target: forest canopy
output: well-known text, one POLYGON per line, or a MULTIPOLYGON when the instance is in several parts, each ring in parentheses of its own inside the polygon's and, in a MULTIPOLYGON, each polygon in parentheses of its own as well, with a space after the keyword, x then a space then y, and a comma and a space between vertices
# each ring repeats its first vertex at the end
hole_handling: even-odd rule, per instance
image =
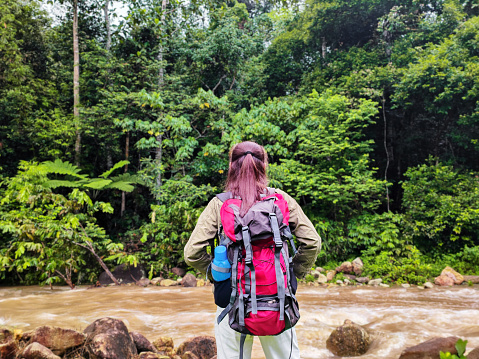
POLYGON ((185 267, 182 250, 203 208, 216 193, 222 192, 228 169, 228 151, 233 144, 248 139, 262 144, 268 152, 270 185, 287 191, 300 203, 323 238, 323 248, 315 265, 334 268, 338 263, 361 256, 370 275, 380 275, 391 281, 418 283, 439 272, 446 263, 467 274, 479 274, 479 39, 479 5, 473 0, 394 1, 384 0, 227 1, 111 0, 5 0, 0 5, 0 283, 94 283, 102 270, 119 264, 142 265, 151 276, 168 276, 173 266, 185 267))

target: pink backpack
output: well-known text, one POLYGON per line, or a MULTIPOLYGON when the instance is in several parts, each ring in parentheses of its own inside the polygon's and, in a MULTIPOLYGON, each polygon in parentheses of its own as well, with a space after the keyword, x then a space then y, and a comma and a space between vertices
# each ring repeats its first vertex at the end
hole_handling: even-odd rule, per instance
POLYGON ((241 199, 232 197, 230 192, 216 195, 223 203, 220 211, 221 223, 219 234, 220 244, 227 246, 228 258, 232 266, 231 271, 231 294, 229 303, 218 319, 219 324, 228 313, 230 327, 239 333, 259 336, 272 335, 277 335, 294 326, 300 317, 298 304, 294 294, 296 290, 297 282, 292 269, 292 258, 289 254, 288 241, 295 255, 296 251, 289 226, 289 213, 288 204, 281 194, 275 193, 274 189, 268 189, 269 193, 251 207, 244 217, 240 217, 239 212, 241 205, 241 199))

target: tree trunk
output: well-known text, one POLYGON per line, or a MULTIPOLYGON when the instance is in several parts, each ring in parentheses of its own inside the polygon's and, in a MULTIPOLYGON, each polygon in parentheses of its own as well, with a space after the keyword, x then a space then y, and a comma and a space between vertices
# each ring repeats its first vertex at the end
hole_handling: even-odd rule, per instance
MULTIPOLYGON (((163 87, 164 83, 164 69, 163 62, 164 48, 160 41, 159 48, 158 56, 158 60, 160 67, 159 66, 158 83, 158 88, 159 90, 163 87)), ((162 28, 161 29, 162 33, 165 29, 164 30, 165 23, 165 15, 166 9, 168 2, 168 0, 162 0, 162 5, 161 24, 162 28)), ((159 39, 161 42, 161 39, 159 35, 159 39)))
POLYGON ((109 16, 109 0, 105 0, 105 4, 103 9, 104 11, 105 20, 105 24, 107 32, 107 38, 106 47, 106 51, 109 53, 111 45, 111 32, 109 16))
POLYGON ((386 101, 384 92, 382 98, 382 105, 384 125, 384 143, 383 141, 385 151, 386 153, 386 166, 384 174, 384 178, 386 182, 385 187, 386 191, 387 209, 388 213, 390 210, 390 202, 389 189, 387 183, 388 175, 388 171, 390 163, 390 154, 388 146, 387 137, 388 132, 387 127, 387 122, 385 106, 386 101))
POLYGON ((326 43, 327 45, 325 37, 322 37, 322 57, 324 61, 326 58, 326 57, 327 48, 326 43))
POLYGON ((80 102, 80 96, 79 79, 80 75, 79 60, 79 50, 78 27, 78 0, 73 0, 73 55, 74 69, 73 74, 74 110, 73 108, 74 121, 76 129, 75 156, 75 163, 78 167, 80 162, 81 148, 81 141, 80 118, 79 110, 80 102))
MULTIPOLYGON (((122 191, 121 211, 121 217, 123 217, 123 214, 126 209, 126 192, 122 191)), ((129 142, 130 138, 129 133, 128 131, 127 134, 125 146, 125 160, 128 160, 129 158, 129 142)), ((124 173, 127 173, 128 169, 128 164, 127 164, 124 169, 124 173)))
POLYGON ((157 188, 160 189, 162 184, 161 172, 162 154, 162 135, 160 134, 156 138, 159 143, 159 145, 156 151, 155 158, 157 165, 159 169, 158 175, 156 181, 157 188))
MULTIPOLYGON (((157 136, 157 140, 159 143, 158 149, 157 147, 156 152, 155 158, 159 169, 158 175, 156 179, 156 183, 158 190, 161 188, 162 181, 161 174, 162 149, 162 134, 157 136)), ((159 48, 158 59, 160 66, 158 77, 158 88, 160 92, 164 84, 164 74, 163 57, 164 47, 160 42, 159 48)), ((162 0, 162 8, 161 21, 162 31, 164 31, 165 24, 165 20, 166 16, 165 16, 167 4, 168 4, 168 0, 162 0)))

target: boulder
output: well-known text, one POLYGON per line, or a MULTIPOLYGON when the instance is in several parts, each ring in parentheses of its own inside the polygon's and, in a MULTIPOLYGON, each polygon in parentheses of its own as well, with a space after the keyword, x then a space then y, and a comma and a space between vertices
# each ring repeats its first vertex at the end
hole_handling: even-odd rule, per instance
POLYGON ((370 337, 367 331, 357 324, 349 320, 345 320, 344 324, 333 331, 327 340, 326 345, 328 350, 330 350, 334 355, 342 357, 360 356, 366 353, 370 345, 371 341, 370 337))
POLYGON ((441 272, 441 276, 445 275, 448 276, 454 280, 454 284, 459 285, 463 283, 464 281, 464 277, 459 273, 450 267, 448 266, 441 272))
POLYGON ((436 277, 433 283, 439 286, 453 286, 454 284, 454 279, 446 275, 441 275, 437 277, 436 277))
POLYGON ((137 349, 138 354, 139 353, 146 352, 155 352, 157 351, 154 345, 145 337, 140 333, 136 332, 130 332, 130 335, 137 349))
MULTIPOLYGON (((139 265, 135 267, 133 266, 127 266, 126 264, 122 264, 113 269, 112 273, 121 284, 134 283, 138 282, 141 279, 146 277, 145 273, 146 273, 144 269, 139 265)), ((113 283, 113 282, 106 272, 102 272, 99 277, 99 281, 101 285, 108 285, 113 283)))
POLYGON ((197 280, 195 276, 190 273, 187 273, 183 278, 181 282, 181 285, 185 287, 196 287, 197 285, 197 280))
POLYGON ((479 348, 477 348, 473 349, 467 356, 467 359, 479 359, 479 348))
MULTIPOLYGON (((179 356, 183 358, 183 354, 190 352, 195 355, 199 359, 210 359, 216 355, 216 345, 215 338, 211 336, 199 336, 186 341, 181 344, 178 348, 176 352, 179 356)), ((195 357, 189 357, 192 359, 195 357)))
POLYGON ((174 345, 173 339, 170 337, 161 337, 152 342, 154 343, 153 344, 159 354, 164 355, 171 356, 175 354, 174 345))
POLYGON ((182 268, 176 267, 175 267, 171 269, 171 272, 176 275, 182 277, 184 277, 186 274, 186 270, 182 268))
POLYGON ((411 286, 411 285, 407 283, 403 283, 402 285, 401 283, 401 287, 406 288, 410 288, 411 286))
POLYGON ((62 358, 54 354, 51 350, 44 346, 38 343, 35 342, 30 344, 22 351, 21 357, 24 359, 60 359, 62 358))
POLYGON ((13 332, 8 329, 4 328, 0 328, 0 344, 2 343, 6 343, 10 341, 13 337, 13 332))
POLYGON ((159 285, 165 287, 175 286, 179 284, 178 282, 170 279, 164 279, 160 281, 159 285))
POLYGON ((320 274, 322 273, 319 270, 315 269, 315 270, 311 272, 311 275, 316 279, 318 279, 320 274))
POLYGON ((370 280, 368 281, 368 285, 375 286, 377 286, 382 283, 382 279, 378 278, 380 279, 376 279, 370 280))
POLYGON ((344 277, 351 281, 355 281, 357 277, 354 275, 348 274, 344 274, 344 277))
POLYGON ((140 279, 137 283, 136 281, 136 285, 146 287, 150 284, 150 280, 147 278, 144 278, 140 279))
POLYGON ((327 282, 328 281, 327 276, 326 276, 323 274, 319 273, 319 275, 317 279, 318 284, 319 283, 323 283, 323 284, 327 282))
POLYGON ((430 282, 425 282, 424 284, 424 288, 426 288, 430 289, 434 288, 434 284, 430 282))
POLYGON ((328 281, 332 281, 337 273, 335 270, 330 270, 329 272, 328 270, 326 276, 327 280, 328 281))
POLYGON ((71 329, 64 329, 59 327, 45 326, 40 326, 31 332, 29 343, 36 342, 48 348, 56 355, 62 356, 67 350, 84 344, 86 337, 86 335, 71 329))
POLYGON ((450 352, 452 354, 457 354, 457 349, 456 351, 455 344, 459 338, 455 337, 449 337, 445 338, 435 338, 419 344, 415 346, 407 348, 400 355, 399 359, 438 359, 440 351, 446 352, 450 352))
POLYGON ((370 280, 370 278, 368 277, 357 277, 356 280, 358 283, 364 284, 368 284, 368 283, 370 280))
POLYGON ((336 268, 336 272, 339 273, 352 273, 353 271, 353 266, 351 262, 345 261, 347 262, 343 262, 340 266, 336 268))
POLYGON ((164 279, 161 277, 156 277, 154 278, 149 282, 153 285, 157 285, 164 279))
POLYGON ((170 356, 158 354, 153 352, 143 352, 139 354, 139 359, 170 359, 170 356))
POLYGON ((353 271, 355 275, 359 276, 362 273, 364 265, 361 259, 358 257, 359 258, 354 259, 351 264, 352 264, 352 271, 353 271))
POLYGON ((181 355, 181 359, 199 359, 198 356, 197 356, 193 353, 189 351, 185 352, 185 353, 181 355))
POLYGON ((90 354, 90 359, 115 359, 130 358, 138 353, 134 342, 128 331, 126 325, 120 320, 106 317, 97 320, 88 326, 84 331, 88 338, 87 348, 90 354))
POLYGON ((153 342, 153 345, 159 350, 166 348, 174 348, 174 342, 172 338, 170 337, 160 337, 153 342))
POLYGON ((379 286, 385 288, 389 288, 390 286, 388 284, 380 283, 379 286))
POLYGON ((466 276, 463 276, 465 282, 471 282, 473 284, 479 284, 479 276, 468 275, 464 275, 466 276))
POLYGON ((12 359, 16 358, 16 354, 19 348, 17 342, 11 337, 10 341, 6 341, 2 344, 0 344, 0 358, 3 359, 12 359))

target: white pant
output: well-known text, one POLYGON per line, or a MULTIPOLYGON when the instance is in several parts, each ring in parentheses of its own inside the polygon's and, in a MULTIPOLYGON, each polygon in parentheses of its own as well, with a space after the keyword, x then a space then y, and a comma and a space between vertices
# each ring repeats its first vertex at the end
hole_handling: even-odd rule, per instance
MULTIPOLYGON (((300 354, 295 329, 292 328, 276 336, 258 336, 266 359, 300 359, 300 354)), ((217 359, 238 359, 240 351, 240 342, 241 334, 231 329, 228 323, 228 315, 218 325, 217 318, 224 308, 218 307, 215 318, 215 332, 217 351, 217 359)), ((247 335, 244 345, 243 354, 243 359, 250 359, 252 350, 253 340, 254 336, 247 335)))

